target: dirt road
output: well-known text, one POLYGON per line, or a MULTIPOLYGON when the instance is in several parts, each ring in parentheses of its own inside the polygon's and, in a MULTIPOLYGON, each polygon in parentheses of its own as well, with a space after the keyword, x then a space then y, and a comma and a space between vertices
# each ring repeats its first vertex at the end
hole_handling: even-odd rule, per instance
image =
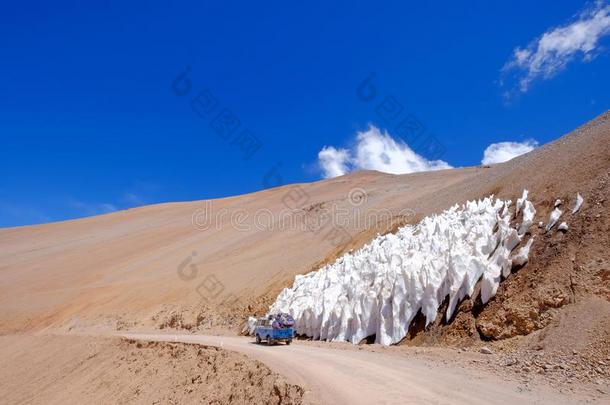
POLYGON ((300 385, 306 389, 306 398, 309 403, 326 404, 469 404, 522 404, 570 403, 571 399, 546 391, 524 391, 514 382, 508 382, 472 368, 464 369, 436 362, 361 350, 344 350, 312 346, 298 341, 289 346, 283 344, 272 347, 254 344, 252 338, 202 335, 174 335, 128 334, 123 336, 134 339, 162 341, 174 341, 216 346, 229 350, 240 352, 263 362, 273 370, 282 374, 292 383, 300 385))

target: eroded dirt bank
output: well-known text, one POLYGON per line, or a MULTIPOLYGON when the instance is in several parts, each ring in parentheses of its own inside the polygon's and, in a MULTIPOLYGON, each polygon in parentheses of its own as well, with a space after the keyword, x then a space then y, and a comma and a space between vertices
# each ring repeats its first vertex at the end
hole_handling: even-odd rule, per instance
POLYGON ((0 336, 0 356, 2 363, 0 370, 0 397, 3 403, 12 404, 118 403, 165 404, 191 403, 212 404, 302 404, 303 388, 287 383, 285 379, 260 362, 240 354, 219 348, 181 343, 132 341, 128 339, 73 336, 21 336, 0 336))

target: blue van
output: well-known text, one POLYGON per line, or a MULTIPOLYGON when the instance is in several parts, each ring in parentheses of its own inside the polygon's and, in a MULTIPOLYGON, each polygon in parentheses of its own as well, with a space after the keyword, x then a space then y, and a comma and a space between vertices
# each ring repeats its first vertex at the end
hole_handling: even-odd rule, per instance
POLYGON ((288 345, 291 343, 294 336, 294 329, 292 326, 288 327, 277 323, 276 316, 271 315, 258 319, 255 325, 255 335, 256 341, 259 345, 264 339, 268 345, 272 345, 280 341, 284 341, 288 345))

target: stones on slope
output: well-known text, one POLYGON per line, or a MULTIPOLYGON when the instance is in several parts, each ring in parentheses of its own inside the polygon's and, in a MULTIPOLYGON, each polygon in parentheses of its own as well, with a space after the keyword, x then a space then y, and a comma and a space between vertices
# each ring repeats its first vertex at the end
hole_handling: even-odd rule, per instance
POLYGON ((519 335, 527 335, 541 327, 541 321, 539 311, 534 311, 527 305, 520 305, 515 307, 504 308, 498 311, 491 316, 486 316, 477 318, 476 323, 476 328, 480 335, 487 339, 495 340, 507 338, 519 335))
POLYGON ((480 349, 480 353, 484 354, 488 354, 489 355, 493 354, 493 351, 489 348, 487 347, 483 347, 480 349))
POLYGON ((293 286, 282 290, 269 312, 289 312, 295 319, 297 332, 318 339, 336 341, 346 340, 355 344, 374 334, 376 343, 387 345, 396 343, 406 336, 410 323, 420 310, 428 325, 434 321, 442 302, 449 296, 446 318, 450 320, 458 303, 467 296, 472 296, 477 282, 481 279, 481 298, 484 304, 495 295, 501 279, 508 276, 514 264, 525 264, 533 238, 511 258, 512 251, 519 244, 534 218, 535 210, 525 191, 519 202, 519 211, 523 211, 523 220, 519 230, 511 225, 510 202, 489 197, 478 201, 470 201, 460 207, 456 205, 440 214, 426 217, 416 226, 408 225, 399 229, 395 234, 379 236, 360 249, 340 257, 337 261, 309 274, 296 276, 293 286))
POLYGON ((515 358, 509 357, 503 362, 503 366, 508 367, 510 367, 517 364, 518 362, 515 358))

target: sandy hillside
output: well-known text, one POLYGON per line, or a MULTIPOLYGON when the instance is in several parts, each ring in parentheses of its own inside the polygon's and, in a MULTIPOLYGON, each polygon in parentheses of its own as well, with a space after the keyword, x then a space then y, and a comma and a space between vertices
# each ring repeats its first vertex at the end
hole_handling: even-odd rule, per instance
POLYGON ((477 175, 482 169, 470 168, 409 178, 367 172, 316 183, 288 186, 247 195, 205 202, 179 203, 150 206, 97 217, 46 225, 0 230, 0 323, 4 332, 36 330, 49 326, 79 327, 93 325, 105 325, 111 329, 131 326, 135 323, 151 326, 206 323, 209 315, 230 307, 240 307, 244 315, 248 305, 260 309, 298 274, 317 268, 320 263, 353 246, 359 246, 379 231, 384 231, 396 222, 407 222, 443 207, 441 202, 424 203, 437 191, 477 175), (326 223, 326 213, 342 210, 348 222, 344 227, 326 223), (199 215, 208 206, 214 221, 210 229, 204 229, 199 215), (175 319, 167 313, 174 309, 185 313, 185 319, 175 319), (238 222, 237 215, 247 215, 246 221, 238 222), (374 210, 366 222, 365 210, 374 210), (360 224, 353 219, 359 214, 360 224))
POLYGON ((295 275, 314 270, 348 249, 361 246, 379 232, 386 232, 457 203, 495 193, 499 197, 516 199, 526 187, 538 211, 536 219, 546 221, 554 200, 560 198, 572 206, 577 191, 586 198, 579 216, 562 218, 570 222, 570 231, 565 235, 538 235, 531 263, 502 285, 497 299, 483 309, 465 302, 452 327, 430 335, 445 339, 447 329, 461 340, 465 332, 475 338, 499 339, 530 332, 548 324, 553 317, 546 312, 576 302, 580 305, 595 296, 601 303, 596 316, 608 316, 608 216, 608 174, 610 167, 610 112, 606 114, 550 144, 502 165, 395 176, 374 172, 362 172, 314 183, 286 186, 241 196, 208 201, 154 205, 80 220, 0 230, 0 333, 10 333, 57 328, 74 331, 94 327, 111 330, 145 327, 200 328, 239 324, 246 314, 263 311, 280 290, 291 283, 295 275), (541 302, 551 296, 554 303, 541 302))
MULTIPOLYGON (((0 229, 0 325, 1 397, 9 403, 120 402, 299 403, 307 390, 315 390, 308 380, 287 382, 257 361, 225 350, 179 344, 133 342, 111 337, 87 337, 130 331, 187 333, 191 332, 236 334, 247 315, 264 312, 282 288, 291 284, 295 275, 312 271, 349 250, 361 246, 375 236, 465 201, 493 194, 515 200, 526 187, 537 210, 535 222, 546 221, 556 199, 562 199, 569 231, 545 233, 535 225, 528 230, 535 238, 529 263, 502 283, 495 298, 483 307, 479 299, 465 299, 449 322, 440 318, 424 331, 422 317, 416 317, 406 338, 388 354, 411 357, 415 353, 409 345, 450 346, 455 367, 473 367, 481 378, 496 374, 495 381, 502 381, 507 375, 525 391, 537 380, 541 389, 553 388, 560 395, 584 392, 583 401, 602 399, 610 393, 610 219, 608 214, 610 174, 610 113, 606 113, 553 143, 501 165, 396 176, 374 172, 361 172, 329 180, 281 187, 241 196, 208 201, 154 205, 96 217, 37 226, 0 229), (578 214, 569 213, 578 191, 586 198, 578 214), (493 355, 478 354, 483 345, 491 348, 493 355)), ((329 377, 319 379, 318 391, 331 390, 338 370, 354 370, 329 363, 329 377)), ((304 350, 304 358, 315 359, 315 351, 299 348, 299 344, 316 343, 330 349, 346 349, 319 342, 296 342, 290 350, 304 350)), ((298 375, 299 369, 268 350, 261 359, 283 364, 298 375)), ((328 352, 337 365, 348 364, 350 355, 328 352)), ((445 370, 446 354, 429 360, 439 371, 445 370)), ((242 337, 242 353, 250 354, 252 345, 242 337)), ((373 380, 367 380, 372 392, 379 388, 373 380)), ((453 381, 462 387, 467 381, 453 381)))

